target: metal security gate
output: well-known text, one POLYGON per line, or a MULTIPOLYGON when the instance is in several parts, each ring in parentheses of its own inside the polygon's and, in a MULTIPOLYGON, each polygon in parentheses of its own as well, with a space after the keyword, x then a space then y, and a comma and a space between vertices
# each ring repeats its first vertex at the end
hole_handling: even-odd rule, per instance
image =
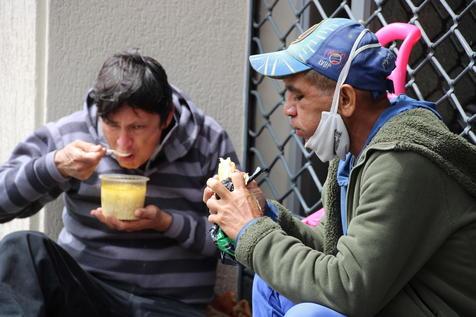
MULTIPOLYGON (((324 0, 254 0, 252 4, 250 55, 279 50, 288 46, 296 37, 310 26, 328 17, 344 17, 360 21, 374 32, 391 22, 407 22, 419 26, 423 36, 413 49, 407 70, 406 94, 417 99, 424 99, 435 102, 444 121, 453 132, 460 134, 476 144, 476 69, 475 60, 476 36, 473 30, 476 20, 476 0, 376 0, 346 1, 324 0)), ((304 216, 322 207, 320 194, 327 171, 327 165, 319 161, 317 157, 304 148, 302 140, 292 132, 282 112, 284 89, 282 82, 258 75, 250 69, 248 100, 247 104, 246 149, 244 167, 248 172, 259 166, 269 169, 267 174, 259 182, 267 197, 278 200, 299 215, 304 216)), ((239 290, 240 297, 250 298, 250 272, 242 271, 239 290)))

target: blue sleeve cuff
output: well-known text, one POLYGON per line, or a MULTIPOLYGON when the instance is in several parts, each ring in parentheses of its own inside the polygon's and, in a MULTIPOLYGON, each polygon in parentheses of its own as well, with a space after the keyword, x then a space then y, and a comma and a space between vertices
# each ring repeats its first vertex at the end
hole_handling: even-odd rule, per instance
POLYGON ((258 218, 259 219, 261 218, 259 217, 251 220, 242 227, 239 232, 236 238, 236 243, 234 244, 238 244, 240 238, 249 226, 250 226, 256 222, 257 222, 258 218))
POLYGON ((277 221, 279 212, 278 212, 277 208, 274 204, 267 202, 266 203, 264 211, 264 215, 269 217, 274 221, 276 222, 277 221))
MULTIPOLYGON (((277 207, 272 204, 268 202, 267 201, 265 207, 264 212, 264 216, 270 217, 273 221, 277 221, 278 217, 278 212, 277 207)), ((254 218, 244 225, 240 230, 236 238, 236 243, 237 245, 240 238, 246 230, 249 227, 255 223, 260 218, 254 218)))

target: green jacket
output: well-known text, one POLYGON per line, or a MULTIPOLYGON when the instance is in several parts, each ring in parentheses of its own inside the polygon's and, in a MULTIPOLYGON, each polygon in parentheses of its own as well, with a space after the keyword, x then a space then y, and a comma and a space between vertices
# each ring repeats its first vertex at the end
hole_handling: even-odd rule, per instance
POLYGON ((448 130, 432 113, 426 110, 416 109, 398 115, 387 122, 360 155, 350 175, 347 201, 348 215, 348 234, 343 237, 340 221, 339 190, 336 181, 337 160, 330 164, 325 190, 325 206, 328 218, 315 228, 310 228, 303 224, 282 206, 275 202, 280 211, 277 223, 264 216, 248 227, 238 241, 236 256, 241 263, 261 276, 269 285, 294 302, 317 302, 350 316, 476 316, 476 147, 448 130))

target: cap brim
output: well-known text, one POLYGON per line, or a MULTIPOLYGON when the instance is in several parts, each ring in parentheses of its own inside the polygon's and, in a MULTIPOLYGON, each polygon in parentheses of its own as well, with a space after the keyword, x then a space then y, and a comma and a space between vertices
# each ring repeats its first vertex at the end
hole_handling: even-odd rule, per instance
POLYGON ((251 66, 259 73, 269 77, 277 78, 291 75, 305 71, 311 69, 311 67, 299 61, 290 55, 286 50, 249 56, 251 66))

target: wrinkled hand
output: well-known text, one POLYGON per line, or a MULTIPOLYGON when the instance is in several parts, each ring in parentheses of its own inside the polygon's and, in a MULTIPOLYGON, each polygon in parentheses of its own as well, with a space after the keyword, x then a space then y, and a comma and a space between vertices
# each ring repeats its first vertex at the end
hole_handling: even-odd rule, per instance
POLYGON ((203 198, 209 209, 210 213, 208 218, 209 222, 218 224, 221 228, 231 239, 235 240, 241 228, 252 219, 263 216, 261 204, 263 203, 257 200, 261 198, 264 202, 264 197, 256 184, 252 188, 253 192, 260 193, 260 198, 255 197, 252 192, 246 187, 244 179, 241 172, 234 172, 231 177, 234 187, 234 192, 228 191, 224 185, 214 177, 207 180, 207 187, 204 191, 203 198), (220 198, 218 201, 213 193, 216 193, 220 198))
POLYGON ((153 205, 149 205, 144 208, 135 209, 134 215, 139 219, 125 221, 119 220, 113 216, 107 216, 102 212, 102 208, 98 208, 91 211, 91 215, 95 216, 99 221, 103 223, 111 229, 121 231, 132 232, 150 229, 162 232, 167 230, 170 226, 172 222, 172 216, 158 207, 153 205))
MULTIPOLYGON (((247 188, 256 199, 258 202, 261 209, 262 210, 264 210, 266 205, 266 198, 263 192, 259 186, 258 186, 257 182, 253 180, 247 184, 246 185, 247 188)), ((204 190, 202 199, 204 203, 208 203, 206 202, 215 194, 211 188, 207 186, 204 190)), ((218 175, 216 175, 212 178, 218 180, 218 175)))
POLYGON ((56 152, 54 158, 55 163, 60 173, 65 177, 72 177, 81 180, 86 180, 93 174, 97 166, 106 153, 106 149, 100 145, 93 144, 78 140, 69 144, 62 149, 56 152))
MULTIPOLYGON (((202 199, 205 204, 207 203, 207 202, 214 194, 213 190, 210 187, 206 186, 203 192, 203 196, 202 199)), ((218 181, 219 181, 218 175, 216 175, 212 178, 214 179, 218 181)))
POLYGON ((261 210, 264 210, 266 205, 266 199, 264 194, 260 187, 258 186, 257 182, 253 180, 254 181, 252 181, 246 185, 247 188, 256 199, 259 204, 261 210))

